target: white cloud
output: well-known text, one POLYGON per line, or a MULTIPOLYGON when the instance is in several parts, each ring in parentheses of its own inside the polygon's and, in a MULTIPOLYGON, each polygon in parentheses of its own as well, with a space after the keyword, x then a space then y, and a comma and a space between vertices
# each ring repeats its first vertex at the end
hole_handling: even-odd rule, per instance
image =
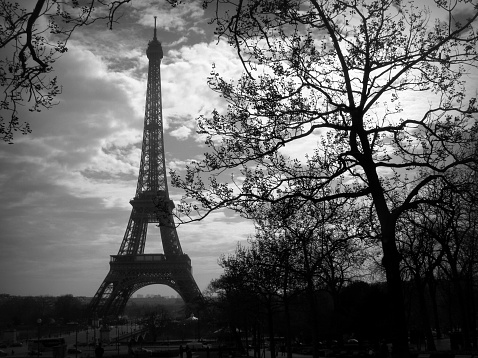
MULTIPOLYGON (((192 29, 191 23, 203 22, 204 11, 201 7, 201 3, 196 1, 192 2, 183 2, 174 7, 164 1, 160 2, 151 2, 147 4, 140 2, 135 2, 134 7, 141 12, 140 13, 138 23, 144 26, 152 26, 153 22, 152 16, 157 16, 157 25, 159 29, 178 32, 192 29)), ((200 31, 203 32, 202 28, 200 31)))
POLYGON ((190 46, 184 46, 177 50, 170 50, 163 59, 162 72, 162 87, 165 128, 174 127, 174 118, 182 118, 181 126, 186 127, 195 131, 196 127, 196 120, 199 115, 210 114, 212 110, 216 108, 220 110, 224 109, 226 105, 225 101, 208 87, 207 79, 215 62, 217 68, 225 77, 237 78, 241 71, 237 69, 239 64, 231 47, 223 42, 217 43, 201 43, 190 46))
MULTIPOLYGON (((13 294, 57 294, 93 295, 108 272, 109 255, 117 252, 125 231, 131 208, 129 201, 135 193, 141 149, 147 69, 146 47, 152 33, 148 18, 148 37, 142 37, 126 26, 113 32, 93 27, 77 33, 69 44, 69 51, 54 65, 55 72, 64 91, 58 98, 60 103, 51 110, 34 114, 21 112, 22 119, 31 122, 33 134, 19 138, 13 146, 0 146, 0 194, 2 198, 0 225, 2 229, 2 250, 0 254, 0 276, 3 292, 13 294)), ((182 41, 169 41, 162 67, 162 75, 166 150, 168 158, 174 158, 170 165, 183 168, 187 158, 200 156, 195 139, 196 117, 224 104, 207 86, 206 80, 213 62, 219 64, 225 60, 224 73, 233 74, 234 54, 226 44, 200 43, 175 49, 170 46, 188 42, 182 41)), ((193 225, 183 225, 177 230, 185 252, 190 255, 200 288, 204 289, 211 279, 221 274, 216 259, 223 252, 234 248, 237 240, 245 240, 248 231, 236 220, 221 221, 222 212, 210 220, 193 225), (225 234, 232 230, 234 235, 225 234)), ((193 6, 188 10, 190 19, 196 19, 199 13, 193 6)), ((176 20, 168 26, 179 28, 185 25, 176 20)), ((154 249, 160 249, 151 238, 149 244, 154 249)), ((181 196, 174 189, 174 195, 181 196)))
POLYGON ((191 133, 191 129, 185 126, 182 126, 172 131, 170 131, 170 135, 180 140, 187 140, 191 133))

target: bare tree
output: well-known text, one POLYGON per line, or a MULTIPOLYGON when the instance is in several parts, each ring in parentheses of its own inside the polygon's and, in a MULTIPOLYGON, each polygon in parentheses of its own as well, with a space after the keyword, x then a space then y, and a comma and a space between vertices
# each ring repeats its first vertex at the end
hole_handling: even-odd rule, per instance
POLYGON ((440 265, 443 257, 443 252, 428 230, 423 225, 420 214, 409 212, 405 216, 400 222, 399 249, 403 259, 402 262, 405 278, 414 283, 415 290, 418 298, 421 323, 420 327, 426 338, 426 349, 436 351, 432 330, 431 319, 429 314, 430 310, 426 303, 426 288, 434 284, 435 280, 435 272, 440 265))
POLYGON ((408 341, 400 269, 401 257, 397 249, 397 220, 403 212, 434 200, 418 195, 426 188, 441 182, 454 183, 445 174, 457 166, 476 166, 476 158, 470 155, 470 148, 477 139, 476 98, 466 90, 466 71, 476 69, 478 38, 474 28, 478 12, 472 5, 464 12, 455 12, 458 5, 466 6, 467 1, 435 1, 427 8, 418 8, 412 1, 378 0, 316 0, 252 1, 232 0, 227 2, 215 1, 217 33, 236 48, 244 68, 244 75, 236 82, 225 80, 213 69, 209 85, 229 102, 226 113, 213 112, 212 116, 199 118, 199 132, 207 135, 209 150, 202 161, 191 164, 184 179, 172 172, 174 185, 185 190, 186 196, 179 213, 195 220, 218 208, 227 207, 248 214, 239 203, 283 201, 295 196, 315 203, 339 199, 361 198, 376 215, 387 282, 393 334, 393 356, 408 357, 408 341), (430 102, 411 111, 401 103, 417 96, 428 97, 430 102), (292 154, 299 150, 310 150, 306 156, 292 154), (415 175, 409 175, 421 168, 428 168, 415 175), (308 186, 300 185, 306 179, 308 186))
POLYGON ((428 250, 427 254, 431 256, 433 250, 439 250, 439 257, 438 264, 443 274, 453 287, 453 294, 457 303, 464 347, 468 349, 476 344, 476 337, 473 333, 476 329, 476 324, 474 319, 476 310, 474 299, 476 286, 475 279, 477 271, 478 246, 476 238, 478 233, 477 190, 476 173, 464 170, 453 172, 455 180, 461 179, 462 185, 458 186, 439 186, 430 191, 429 195, 441 195, 443 204, 441 207, 429 208, 420 212, 420 220, 413 222, 414 226, 424 231, 425 235, 433 239, 433 247, 428 250))
MULTIPOLYGON (((238 299, 242 302, 236 307, 244 308, 244 304, 248 302, 244 299, 250 297, 262 307, 261 311, 265 313, 265 319, 270 339, 270 344, 271 354, 275 357, 274 328, 274 315, 280 306, 278 298, 281 287, 281 275, 276 273, 282 270, 283 265, 279 262, 280 258, 278 255, 265 255, 256 241, 249 247, 238 245, 234 253, 227 256, 223 255, 219 261, 220 266, 224 268, 224 273, 219 280, 215 283, 216 287, 221 287, 230 298, 238 299)), ((241 314, 244 318, 246 313, 242 310, 241 314)), ((230 320, 233 322, 238 320, 230 320)))

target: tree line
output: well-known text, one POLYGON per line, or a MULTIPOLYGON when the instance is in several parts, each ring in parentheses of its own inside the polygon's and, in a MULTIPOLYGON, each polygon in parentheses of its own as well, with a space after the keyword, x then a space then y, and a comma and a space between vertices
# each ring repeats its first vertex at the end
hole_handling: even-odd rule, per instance
MULTIPOLYGON (((347 337, 365 341, 377 351, 381 341, 391 342, 393 333, 390 307, 386 304, 387 290, 385 269, 374 229, 368 213, 362 205, 353 208, 349 202, 345 211, 343 205, 314 205, 292 200, 283 205, 267 205, 256 218, 256 234, 244 245, 239 245, 233 254, 222 256, 220 262, 225 274, 210 284, 209 290, 229 313, 228 319, 234 326, 230 331, 256 332, 256 343, 260 341, 258 333, 270 337, 272 352, 276 347, 274 336, 284 337, 289 357, 299 341, 313 345, 315 355, 329 342, 347 342, 347 337)), ((424 206, 400 218, 397 239, 401 262, 400 269, 404 295, 407 329, 410 341, 416 349, 436 350, 435 338, 451 338, 452 349, 471 350, 476 344, 477 275, 478 271, 477 241, 478 215, 476 181, 460 193, 449 191, 448 187, 434 188, 433 192, 427 194, 430 199, 439 194, 447 205, 433 210, 424 206)))
POLYGON ((60 334, 60 332, 66 333, 70 329, 74 329, 67 324, 74 322, 85 324, 87 299, 75 297, 72 295, 65 295, 56 297, 48 296, 15 296, 1 293, 0 298, 0 330, 15 329, 22 333, 19 339, 26 339, 30 329, 34 337, 37 335, 38 324, 38 320, 41 320, 41 330, 43 335, 50 335, 60 334))

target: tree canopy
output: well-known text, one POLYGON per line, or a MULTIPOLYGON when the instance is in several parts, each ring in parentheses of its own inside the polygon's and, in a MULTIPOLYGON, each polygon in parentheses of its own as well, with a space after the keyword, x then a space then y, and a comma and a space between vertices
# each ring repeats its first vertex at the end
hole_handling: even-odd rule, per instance
POLYGON ((215 21, 217 34, 235 47, 244 67, 244 74, 237 80, 224 79, 213 69, 209 82, 211 88, 222 95, 229 104, 226 113, 217 112, 199 118, 199 132, 207 137, 208 151, 203 159, 190 165, 184 178, 173 172, 173 184, 187 192, 178 213, 186 220, 197 220, 220 208, 230 208, 252 218, 258 203, 276 203, 295 198, 316 203, 359 198, 369 209, 371 222, 376 223, 375 238, 381 245, 388 286, 390 308, 394 321, 394 355, 406 356, 408 350, 400 272, 400 256, 397 246, 397 222, 401 215, 421 205, 437 206, 443 198, 426 196, 426 190, 440 184, 456 188, 463 184, 463 177, 452 175, 455 168, 476 171, 477 116, 476 89, 477 42, 476 24, 478 9, 475 3, 457 0, 452 2, 436 1, 423 8, 412 1, 372 0, 323 1, 319 0, 240 1, 218 1, 215 21))

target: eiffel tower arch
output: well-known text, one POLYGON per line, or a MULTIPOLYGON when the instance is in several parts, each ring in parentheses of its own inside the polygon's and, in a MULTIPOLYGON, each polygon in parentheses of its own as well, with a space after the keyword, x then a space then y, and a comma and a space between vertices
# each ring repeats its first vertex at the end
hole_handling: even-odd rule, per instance
POLYGON ((155 19, 154 36, 146 51, 149 63, 143 137, 140 167, 135 197, 130 202, 132 209, 127 228, 117 255, 110 255, 110 270, 89 305, 89 312, 98 317, 122 314, 128 300, 134 292, 148 285, 160 284, 169 286, 179 294, 186 304, 194 306, 202 300, 202 295, 193 277, 191 261, 188 255, 183 253, 177 233, 172 212, 174 205, 169 196, 166 173, 163 131, 160 66, 163 55, 162 47, 156 36, 156 16, 155 19), (148 231, 148 227, 151 223, 158 224, 164 253, 160 254, 145 254, 144 250, 148 231))

